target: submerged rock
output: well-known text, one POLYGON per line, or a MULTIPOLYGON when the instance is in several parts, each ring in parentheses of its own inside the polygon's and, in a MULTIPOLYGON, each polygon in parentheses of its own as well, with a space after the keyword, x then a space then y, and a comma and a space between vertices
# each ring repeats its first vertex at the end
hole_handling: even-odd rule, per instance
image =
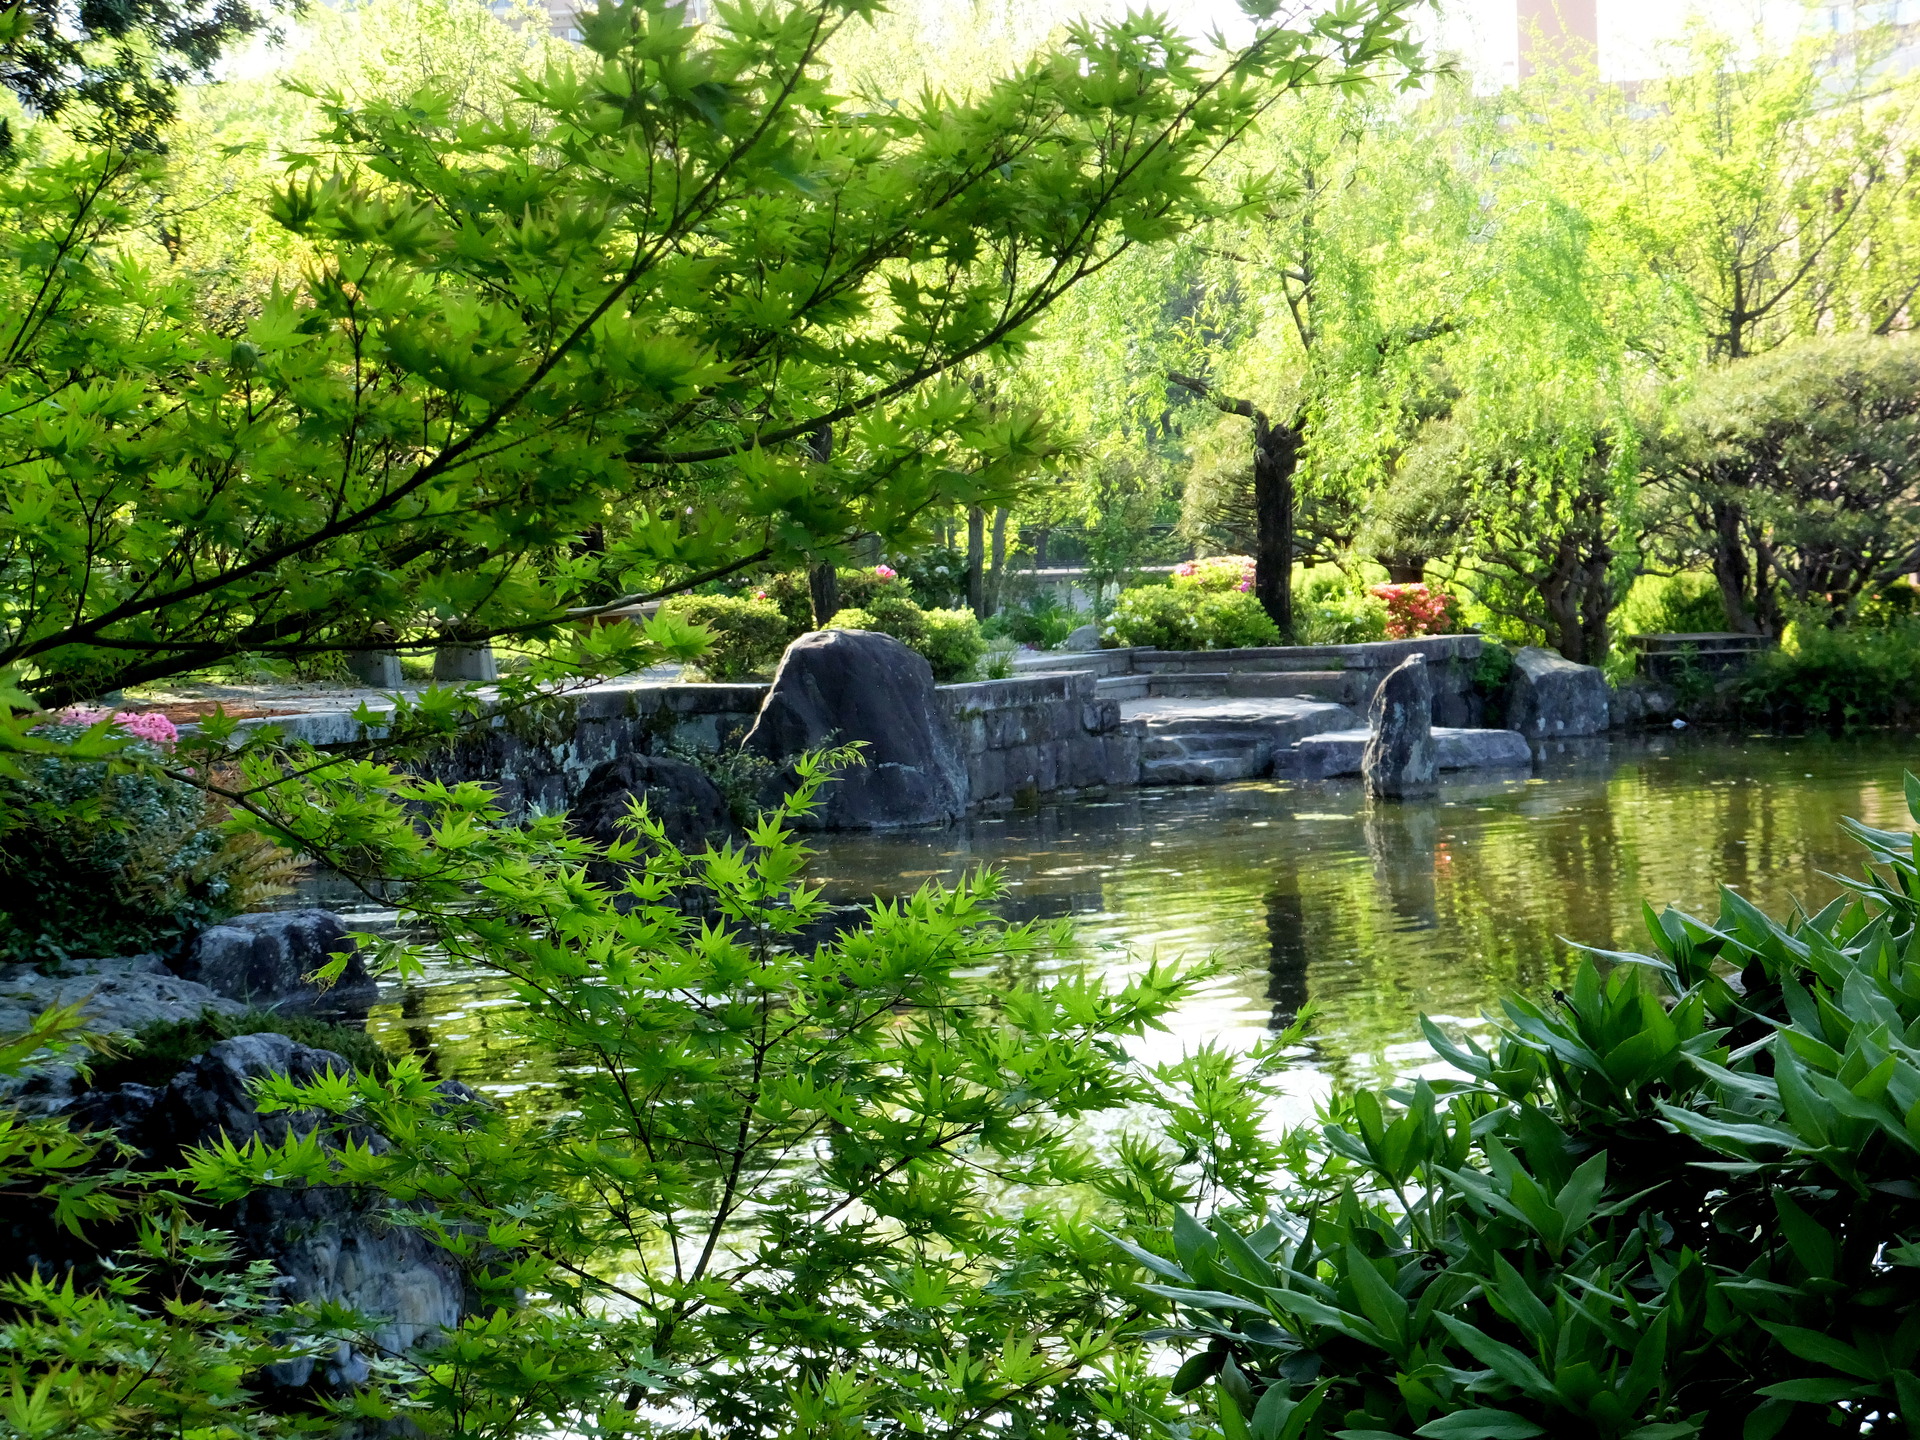
POLYGON ((1525 647, 1515 653, 1509 684, 1508 726, 1532 739, 1586 736, 1604 733, 1609 725, 1609 690, 1600 669, 1570 662, 1556 652, 1542 647, 1525 647))
MULTIPOLYGON (((796 639, 784 654, 745 747, 776 762, 788 762, 800 752, 857 741, 865 742, 864 766, 846 771, 824 788, 811 825, 824 829, 879 829, 950 823, 965 814, 969 798, 967 771, 954 729, 936 696, 932 672, 926 660, 890 636, 863 630, 811 632, 796 639)), ((791 769, 778 784, 791 788, 791 769)))
POLYGON ((1362 771, 1368 792, 1373 796, 1399 798, 1433 793, 1436 787, 1436 749, 1431 726, 1433 692, 1424 657, 1411 655, 1387 675, 1375 692, 1368 711, 1369 733, 1362 761, 1362 771))

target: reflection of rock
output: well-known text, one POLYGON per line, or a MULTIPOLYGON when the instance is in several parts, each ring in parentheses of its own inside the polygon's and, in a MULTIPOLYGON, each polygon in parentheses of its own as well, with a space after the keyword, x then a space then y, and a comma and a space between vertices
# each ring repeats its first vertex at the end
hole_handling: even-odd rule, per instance
POLYGON ((1431 731, 1432 687, 1424 658, 1415 654, 1402 662, 1381 682, 1368 707, 1369 735, 1362 761, 1362 771, 1368 792, 1373 796, 1394 798, 1431 794, 1436 786, 1436 750, 1431 731))
POLYGON ((1533 739, 1593 735, 1605 732, 1609 723, 1609 692, 1602 673, 1595 667, 1574 664, 1554 651, 1539 647, 1525 647, 1515 653, 1509 685, 1508 727, 1533 739))
POLYGON ((1266 895, 1266 920, 1269 943, 1268 982, 1267 995, 1273 1006, 1271 1024, 1277 1028, 1290 1024, 1308 1000, 1308 948, 1305 933, 1305 914, 1296 874, 1282 876, 1266 895))
POLYGON ((377 995, 377 984, 369 976, 341 917, 323 909, 241 914, 199 933, 173 967, 183 978, 202 984, 223 996, 257 1006, 285 1007, 322 1004, 331 1009, 365 1008, 377 995), (306 977, 343 952, 350 956, 340 979, 324 993, 306 977))
POLYGON ((1431 929, 1437 924, 1435 872, 1436 811, 1430 804, 1370 808, 1363 820, 1364 837, 1375 878, 1394 913, 1410 928, 1431 929))
POLYGON ((952 822, 965 814, 969 796, 967 771, 951 723, 936 698, 929 663, 896 640, 867 630, 809 632, 793 642, 783 657, 744 748, 777 761, 828 745, 865 742, 865 766, 847 771, 824 788, 812 825, 827 829, 879 829, 952 822))

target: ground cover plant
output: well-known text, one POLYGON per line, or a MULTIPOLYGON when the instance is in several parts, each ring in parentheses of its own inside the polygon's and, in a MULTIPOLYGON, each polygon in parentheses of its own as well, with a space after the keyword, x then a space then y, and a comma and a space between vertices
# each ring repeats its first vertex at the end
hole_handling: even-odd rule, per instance
MULTIPOLYGON (((1729 890, 1714 922, 1647 910, 1653 953, 1590 955, 1571 990, 1545 1005, 1510 997, 1492 1044, 1462 1043, 1428 1021, 1426 1035, 1456 1076, 1357 1093, 1337 1104, 1291 1166, 1296 1188, 1259 1224, 1185 1216, 1134 1254, 1151 1278, 1140 1288, 1179 1317, 1172 1332, 1193 1348, 1175 1389, 1207 1388, 1207 1408, 1223 1436, 1523 1440, 1536 1436, 1655 1440, 1909 1434, 1920 1410, 1920 988, 1920 837, 1846 822, 1868 862, 1845 896, 1818 912, 1775 921, 1729 890)), ((1920 781, 1907 777, 1908 809, 1920 824, 1920 781)))

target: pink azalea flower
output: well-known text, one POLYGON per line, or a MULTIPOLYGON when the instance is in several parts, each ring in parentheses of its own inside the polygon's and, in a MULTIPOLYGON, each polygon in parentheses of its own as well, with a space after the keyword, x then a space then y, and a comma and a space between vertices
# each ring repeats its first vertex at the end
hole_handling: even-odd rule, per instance
POLYGON ((156 712, 120 712, 114 715, 115 722, 133 738, 162 746, 169 746, 177 741, 179 732, 174 723, 163 714, 156 712))
POLYGON ((897 578, 897 571, 883 563, 874 567, 874 572, 877 577, 883 580, 891 580, 897 578))

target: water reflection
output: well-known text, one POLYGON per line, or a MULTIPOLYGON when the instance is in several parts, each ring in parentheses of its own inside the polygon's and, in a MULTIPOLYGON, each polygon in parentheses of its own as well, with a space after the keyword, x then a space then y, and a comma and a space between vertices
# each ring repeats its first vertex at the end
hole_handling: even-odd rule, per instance
MULTIPOLYGON (((1417 1015, 1472 1028, 1506 988, 1540 994, 1565 980, 1573 962, 1567 939, 1613 948, 1639 947, 1641 900, 1711 912, 1722 882, 1775 912, 1823 903, 1839 890, 1826 873, 1855 864, 1836 822, 1849 813, 1890 828, 1907 825, 1900 773, 1916 764, 1913 742, 1882 737, 1844 742, 1684 735, 1560 746, 1533 775, 1448 779, 1432 800, 1370 806, 1354 781, 1138 791, 1106 800, 1055 804, 933 833, 819 837, 816 873, 834 902, 897 895, 989 862, 1006 875, 1008 919, 1075 919, 1082 962, 1116 975, 1150 955, 1218 958, 1219 971, 1181 1011, 1172 1035, 1149 1038, 1165 1056, 1205 1039, 1245 1045, 1311 1006, 1312 1061, 1298 1079, 1301 1104, 1328 1084, 1403 1071, 1426 1062, 1417 1015)), ((506 1095, 541 1093, 546 1104, 565 1104, 565 1063, 522 1053, 501 1026, 512 1000, 499 982, 439 969, 376 1010, 369 1026, 390 1048, 422 1054, 439 1073, 506 1095)))

